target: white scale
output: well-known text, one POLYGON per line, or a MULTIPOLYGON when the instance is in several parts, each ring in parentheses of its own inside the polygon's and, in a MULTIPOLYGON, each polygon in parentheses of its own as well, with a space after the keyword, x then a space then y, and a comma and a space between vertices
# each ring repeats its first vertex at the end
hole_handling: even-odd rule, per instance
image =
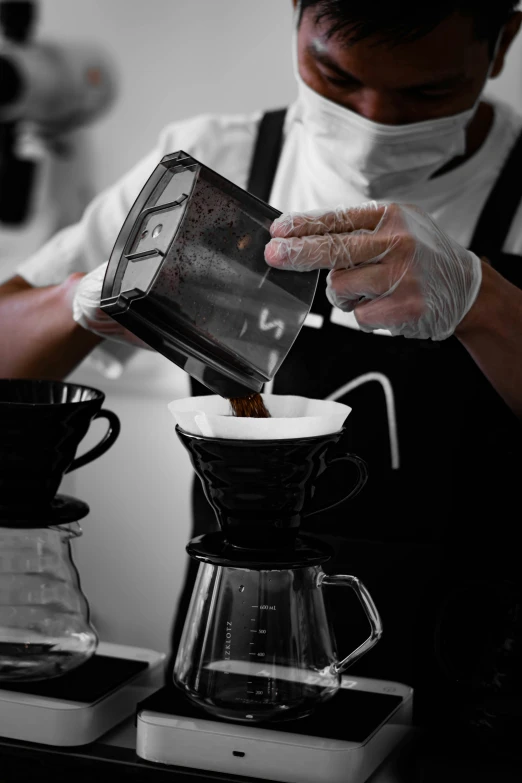
POLYGON ((413 690, 403 684, 364 678, 352 679, 344 676, 341 689, 332 700, 318 707, 312 716, 298 720, 263 726, 234 723, 207 716, 173 688, 163 688, 138 707, 136 749, 138 756, 150 762, 287 783, 363 783, 411 733, 413 690))
POLYGON ((95 655, 79 668, 58 678, 39 682, 3 684, 0 690, 0 737, 55 746, 75 746, 88 744, 98 739, 135 712, 137 704, 163 685, 165 655, 150 650, 100 642, 95 655))
POLYGON ((275 724, 251 725, 216 719, 190 703, 176 687, 163 688, 165 655, 150 650, 100 642, 94 657, 78 669, 54 680, 7 686, 0 689, 0 737, 62 748, 72 748, 92 744, 93 757, 98 743, 126 748, 138 766, 153 764, 190 768, 193 774, 222 773, 283 783, 364 783, 411 734, 413 690, 403 684, 364 678, 343 678, 341 689, 331 701, 319 706, 311 717, 275 724))

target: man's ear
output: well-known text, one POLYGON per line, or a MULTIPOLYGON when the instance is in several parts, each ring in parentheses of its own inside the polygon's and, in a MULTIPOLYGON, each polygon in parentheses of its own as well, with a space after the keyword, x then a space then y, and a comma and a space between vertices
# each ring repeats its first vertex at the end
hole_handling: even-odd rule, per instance
POLYGON ((502 34, 497 53, 495 57, 491 73, 489 78, 495 78, 499 76, 504 68, 506 55, 512 43, 518 34, 522 23, 522 11, 513 13, 503 29, 502 34))

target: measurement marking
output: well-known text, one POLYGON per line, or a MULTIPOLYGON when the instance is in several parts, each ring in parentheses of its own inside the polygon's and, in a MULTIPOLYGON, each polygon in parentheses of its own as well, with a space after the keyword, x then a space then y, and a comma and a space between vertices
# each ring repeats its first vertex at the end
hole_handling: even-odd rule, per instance
POLYGON ((255 691, 247 691, 247 694, 255 694, 255 691))
POLYGON ((259 608, 258 605, 252 605, 252 608, 259 608))
POLYGON ((251 618, 251 621, 255 622, 256 620, 256 618, 251 618))
POLYGON ((256 653, 254 652, 250 652, 249 655, 256 655, 256 653))
POLYGON ((254 629, 251 629, 250 633, 251 632, 255 633, 258 631, 254 629))
POLYGON ((251 643, 250 644, 250 645, 254 645, 256 643, 253 642, 251 643))

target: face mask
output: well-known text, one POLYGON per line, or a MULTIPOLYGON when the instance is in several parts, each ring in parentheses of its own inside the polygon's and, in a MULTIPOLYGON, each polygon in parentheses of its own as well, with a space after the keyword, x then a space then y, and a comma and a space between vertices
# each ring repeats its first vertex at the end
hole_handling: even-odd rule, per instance
POLYGON ((369 199, 384 199, 425 181, 452 159, 463 154, 466 149, 466 130, 480 102, 480 97, 471 109, 456 115, 404 125, 386 125, 374 122, 325 98, 307 86, 300 76, 297 67, 297 36, 294 34, 294 65, 298 88, 298 116, 302 123, 309 160, 315 172, 326 169, 338 173, 346 183, 351 185, 369 199))

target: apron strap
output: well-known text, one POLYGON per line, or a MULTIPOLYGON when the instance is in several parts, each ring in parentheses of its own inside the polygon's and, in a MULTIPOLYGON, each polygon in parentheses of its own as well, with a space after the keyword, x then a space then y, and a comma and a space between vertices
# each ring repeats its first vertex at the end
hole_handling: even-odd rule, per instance
POLYGON ((263 115, 259 124, 257 138, 252 159, 247 188, 250 193, 265 201, 269 200, 273 182, 275 176, 283 142, 283 130, 286 113, 286 108, 267 112, 263 115))
POLYGON ((492 257, 501 253, 514 218, 519 208, 522 196, 520 186, 520 172, 522 168, 522 133, 512 149, 490 193, 478 220, 470 245, 470 249, 479 256, 485 256, 492 262, 492 266, 496 266, 492 257))
MULTIPOLYGON (((282 109, 268 112, 263 115, 258 128, 258 134, 251 166, 247 190, 259 198, 268 201, 269 199, 283 143, 283 130, 287 109, 282 109)), ((326 289, 326 278, 329 270, 321 270, 320 280, 314 300, 311 312, 327 318, 331 310, 331 306, 324 293, 326 289)))
MULTIPOLYGON (((247 190, 255 196, 265 201, 269 199, 282 147, 284 122, 286 114, 286 108, 267 112, 263 115, 258 126, 257 136, 248 179, 247 190)), ((191 377, 190 382, 192 396, 209 395, 209 389, 191 377)))

